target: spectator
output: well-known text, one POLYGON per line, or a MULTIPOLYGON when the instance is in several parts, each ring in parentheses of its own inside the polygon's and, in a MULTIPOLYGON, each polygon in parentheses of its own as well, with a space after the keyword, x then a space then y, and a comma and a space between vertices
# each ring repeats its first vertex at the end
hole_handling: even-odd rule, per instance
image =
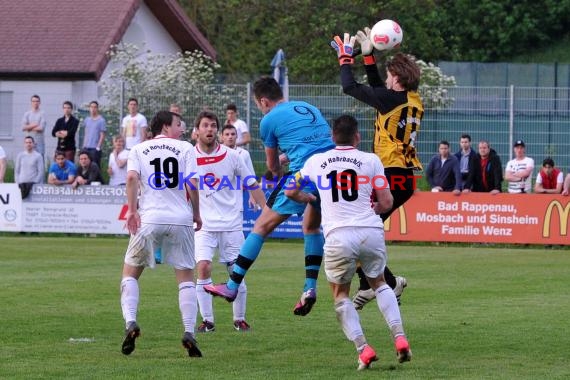
POLYGON ((3 183, 6 171, 7 163, 6 155, 4 150, 1 145, 0 148, 0 183, 3 183))
POLYGON ((538 173, 534 189, 534 193, 556 194, 560 194, 563 189, 563 184, 564 180, 562 171, 560 169, 556 168, 553 159, 549 157, 544 159, 541 170, 538 173))
POLYGON ((225 125, 229 124, 234 126, 237 131, 237 137, 236 142, 237 146, 247 149, 247 144, 251 141, 251 137, 249 131, 248 125, 242 120, 238 118, 238 113, 237 108, 235 104, 228 104, 226 108, 226 120, 224 124, 225 125))
POLYGON ((462 191, 467 192, 471 191, 476 192, 488 192, 494 195, 501 192, 502 188, 502 181, 503 177, 501 160, 494 149, 490 148, 489 142, 485 140, 480 140, 478 147, 479 153, 475 155, 472 164, 472 170, 469 171, 469 176, 462 191))
POLYGON ((515 158, 507 163, 505 173, 505 178, 508 182, 508 193, 531 193, 531 180, 534 167, 534 160, 531 158, 526 156, 525 149, 525 143, 521 140, 517 140, 514 144, 513 148, 515 154, 515 158))
POLYGON ((113 136, 113 150, 109 157, 109 163, 107 171, 109 175, 109 186, 120 186, 126 184, 127 170, 128 151, 125 148, 125 143, 124 139, 121 135, 113 136))
POLYGON ((15 181, 19 186, 22 193, 22 199, 25 199, 28 195, 34 183, 42 183, 44 172, 43 159, 39 153, 34 148, 35 145, 33 137, 29 136, 24 138, 24 151, 19 153, 15 162, 15 181))
POLYGON ((56 151, 64 152, 66 159, 73 162, 75 160, 76 146, 75 137, 79 124, 79 120, 72 115, 73 105, 70 101, 65 101, 63 104, 63 108, 64 116, 57 120, 52 130, 52 136, 58 138, 56 151))
POLYGON ((74 182, 76 174, 76 167, 74 163, 70 161, 65 159, 65 154, 62 152, 55 152, 55 162, 51 164, 48 174, 48 183, 54 185, 60 185, 71 184, 74 182))
POLYGON ((562 194, 564 196, 568 196, 570 192, 570 172, 566 177, 564 181, 563 189, 562 194))
POLYGON ((128 151, 134 146, 139 143, 146 140, 146 135, 148 126, 146 117, 138 112, 138 101, 135 97, 128 100, 128 108, 129 114, 123 118, 121 126, 121 133, 125 139, 125 146, 128 151))
POLYGON ((443 191, 448 192, 452 191, 454 194, 459 195, 461 187, 461 175, 459 169, 459 162, 455 156, 449 154, 449 142, 442 140, 439 144, 439 154, 434 155, 430 161, 427 168, 426 173, 427 180, 431 187, 433 192, 443 191))
POLYGON ((44 135, 44 131, 46 127, 46 120, 43 113, 39 108, 40 104, 40 97, 34 94, 31 98, 31 110, 25 113, 22 120, 22 130, 34 138, 36 150, 42 155, 42 159, 44 159, 45 152, 44 135))
POLYGON ((101 184, 103 181, 100 170, 96 163, 92 162, 89 154, 85 151, 81 151, 79 155, 79 165, 77 168, 77 175, 74 182, 72 183, 72 187, 76 188, 80 185, 89 185, 93 183, 101 184))
POLYGON ((465 185, 469 176, 469 173, 473 170, 474 166, 473 160, 474 160, 476 155, 475 151, 471 147, 471 138, 469 134, 463 134, 460 139, 460 150, 454 154, 459 162, 460 171, 461 175, 461 189, 466 189, 465 185))
POLYGON ((101 167, 102 149, 106 133, 106 120, 99 113, 99 103, 96 101, 90 101, 89 108, 90 116, 86 117, 84 121, 85 130, 82 150, 87 151, 91 158, 91 160, 101 167))

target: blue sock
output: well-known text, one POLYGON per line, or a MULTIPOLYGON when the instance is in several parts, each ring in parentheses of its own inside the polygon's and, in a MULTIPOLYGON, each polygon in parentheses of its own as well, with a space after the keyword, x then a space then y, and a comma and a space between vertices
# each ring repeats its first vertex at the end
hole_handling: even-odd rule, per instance
POLYGON ((161 249, 160 247, 156 249, 154 253, 155 261, 157 263, 161 263, 162 261, 161 249))
POLYGON ((237 290, 250 267, 258 256, 264 243, 264 238, 260 235, 253 232, 249 234, 241 248, 240 253, 233 267, 233 271, 227 284, 228 289, 237 290))
POLYGON ((317 289, 317 280, 324 252, 323 245, 324 247, 324 237, 322 233, 316 234, 305 234, 304 237, 305 259, 305 266, 306 276, 304 286, 304 292, 311 288, 317 289))

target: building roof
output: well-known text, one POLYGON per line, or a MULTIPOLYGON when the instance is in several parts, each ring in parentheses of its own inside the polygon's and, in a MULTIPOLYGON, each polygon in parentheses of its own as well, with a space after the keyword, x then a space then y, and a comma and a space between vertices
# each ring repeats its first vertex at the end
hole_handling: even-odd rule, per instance
POLYGON ((0 78, 29 79, 43 78, 48 79, 88 79, 99 80, 108 62, 107 52, 111 45, 119 43, 140 6, 144 2, 182 50, 200 50, 215 60, 216 54, 214 49, 189 18, 176 0, 98 0, 94 1, 78 0, 18 0, 0 0, 0 74, 0 78))

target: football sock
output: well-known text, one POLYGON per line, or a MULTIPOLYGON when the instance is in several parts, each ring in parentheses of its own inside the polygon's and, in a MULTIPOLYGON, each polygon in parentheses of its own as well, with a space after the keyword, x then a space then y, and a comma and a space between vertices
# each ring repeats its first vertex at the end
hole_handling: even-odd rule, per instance
POLYGON ((388 325, 392 334, 393 338, 404 334, 400 311, 398 306, 396 297, 392 289, 386 284, 385 284, 376 289, 376 298, 378 306, 388 325))
POLYGON ((319 272, 323 257, 324 249, 324 237, 322 233, 315 234, 305 234, 304 237, 305 261, 305 268, 306 276, 304 286, 304 292, 311 288, 316 289, 319 272))
POLYGON ((233 321, 241 320, 245 320, 246 307, 247 293, 247 287, 245 281, 242 281, 238 289, 238 293, 236 298, 232 304, 233 312, 233 321))
POLYGON ((179 307, 185 332, 194 333, 195 323, 196 325, 197 309, 197 305, 196 288, 194 282, 189 281, 187 282, 181 282, 179 285, 179 307))
POLYGON ((355 342, 356 347, 362 346, 364 344, 359 337, 364 337, 358 314, 352 302, 347 298, 335 303, 335 310, 337 318, 341 325, 343 331, 348 340, 355 342), (358 345, 356 342, 358 339, 358 345))
POLYGON ((239 256, 233 266, 233 270, 227 285, 228 289, 237 290, 248 270, 258 256, 264 243, 264 238, 260 235, 253 232, 249 234, 241 248, 239 256))
POLYGON ((198 306, 202 319, 209 322, 214 323, 213 303, 212 300, 213 296, 204 290, 204 285, 212 284, 212 278, 206 279, 197 279, 196 284, 196 290, 198 306))
POLYGON ((139 289, 138 282, 135 278, 131 277, 124 277, 121 282, 120 286, 121 296, 121 305, 123 317, 125 321, 127 329, 130 322, 136 321, 137 315, 137 311, 139 299, 139 289))

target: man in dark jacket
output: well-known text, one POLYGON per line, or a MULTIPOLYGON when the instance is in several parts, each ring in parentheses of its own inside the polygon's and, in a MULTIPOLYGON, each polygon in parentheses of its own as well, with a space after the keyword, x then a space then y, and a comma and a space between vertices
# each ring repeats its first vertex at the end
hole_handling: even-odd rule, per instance
POLYGON ((478 147, 479 152, 475 157, 473 163, 473 168, 466 182, 464 191, 483 192, 488 192, 492 194, 500 193, 502 189, 502 183, 503 177, 501 161, 495 150, 491 149, 488 141, 480 140, 478 147))
POLYGON ((433 192, 443 191, 448 192, 452 192, 457 195, 459 195, 461 190, 461 175, 459 169, 459 162, 455 156, 449 154, 449 143, 443 139, 439 144, 439 154, 434 155, 430 161, 426 170, 426 178, 433 192))
POLYGON ((465 184, 469 176, 470 172, 472 172, 474 166, 473 162, 476 155, 475 151, 471 147, 471 138, 469 134, 463 134, 460 139, 460 145, 461 149, 455 153, 455 156, 459 162, 461 177, 461 188, 465 190, 465 184))
POLYGON ((79 120, 72 115, 73 105, 70 101, 64 101, 63 106, 64 116, 57 120, 52 130, 52 136, 58 139, 56 150, 56 152, 64 152, 66 160, 74 162, 76 149, 76 134, 79 124, 79 120))

